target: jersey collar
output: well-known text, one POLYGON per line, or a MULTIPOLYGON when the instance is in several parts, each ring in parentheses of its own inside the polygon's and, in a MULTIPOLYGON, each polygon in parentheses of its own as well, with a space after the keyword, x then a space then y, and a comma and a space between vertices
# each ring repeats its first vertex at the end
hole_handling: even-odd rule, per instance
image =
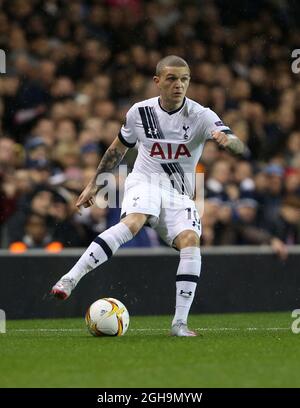
POLYGON ((186 101, 186 97, 184 97, 184 99, 180 107, 175 110, 169 111, 165 110, 161 105, 160 100, 160 98, 158 98, 158 102, 159 106, 161 109, 162 110, 170 115, 174 114, 175 113, 176 113, 182 109, 186 101))

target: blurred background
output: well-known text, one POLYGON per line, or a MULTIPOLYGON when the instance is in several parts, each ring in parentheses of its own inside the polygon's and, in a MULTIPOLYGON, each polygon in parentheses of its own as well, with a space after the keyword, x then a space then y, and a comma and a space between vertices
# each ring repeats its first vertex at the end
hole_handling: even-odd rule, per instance
MULTIPOLYGON (((233 131, 249 148, 251 154, 238 159, 219 149, 214 142, 208 142, 196 171, 205 174, 205 209, 203 219, 202 246, 270 244, 282 254, 282 245, 300 244, 300 75, 292 72, 292 51, 300 47, 300 6, 297 1, 263 0, 242 1, 228 0, 183 1, 177 0, 94 0, 0 0, 0 48, 6 52, 6 74, 0 74, 0 248, 62 248, 87 246, 94 237, 119 220, 120 210, 93 207, 84 210, 81 217, 76 212, 74 202, 93 173, 106 150, 118 133, 127 111, 133 103, 158 95, 152 80, 157 62, 169 53, 184 57, 191 67, 192 81, 187 96, 214 110, 233 131)), ((146 227, 126 246, 149 247, 164 245, 153 230, 146 227)), ((131 148, 124 161, 131 169, 137 152, 131 148)))

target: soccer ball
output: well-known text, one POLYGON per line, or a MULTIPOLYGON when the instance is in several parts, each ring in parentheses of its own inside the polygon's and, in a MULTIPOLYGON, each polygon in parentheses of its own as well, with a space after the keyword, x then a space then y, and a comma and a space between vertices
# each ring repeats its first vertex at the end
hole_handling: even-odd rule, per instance
POLYGON ((129 326, 129 314, 127 309, 123 303, 116 299, 112 298, 104 298, 96 301, 90 306, 86 313, 85 320, 89 331, 92 335, 97 336, 121 336, 125 334, 129 326))

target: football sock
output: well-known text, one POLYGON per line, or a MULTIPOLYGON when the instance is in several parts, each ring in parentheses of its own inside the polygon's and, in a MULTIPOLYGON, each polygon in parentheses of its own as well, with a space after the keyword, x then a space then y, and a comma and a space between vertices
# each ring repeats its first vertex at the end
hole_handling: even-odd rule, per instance
POLYGON ((180 250, 180 260, 177 272, 176 281, 176 304, 175 315, 173 319, 172 326, 176 321, 181 320, 186 323, 188 317, 189 311, 193 301, 198 279, 199 279, 201 268, 201 259, 200 248, 196 247, 187 247, 180 250))
POLYGON ((120 222, 97 236, 70 271, 65 275, 62 278, 74 279, 76 283, 86 274, 100 265, 110 258, 117 250, 120 246, 133 238, 133 235, 126 223, 120 222))

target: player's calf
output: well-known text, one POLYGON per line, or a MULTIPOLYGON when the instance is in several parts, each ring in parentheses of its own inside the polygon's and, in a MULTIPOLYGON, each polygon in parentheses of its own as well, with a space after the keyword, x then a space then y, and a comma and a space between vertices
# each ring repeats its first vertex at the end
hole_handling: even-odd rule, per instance
POLYGON ((115 253, 120 246, 133 238, 133 234, 125 223, 120 222, 97 236, 70 271, 57 282, 52 289, 51 293, 58 298, 65 299, 70 296, 70 294, 81 278, 89 272, 105 262, 115 253))
POLYGON ((188 316, 194 297, 201 269, 201 256, 199 247, 188 247, 180 249, 180 260, 177 272, 176 281, 176 302, 175 315, 173 320, 172 325, 176 324, 177 321, 187 322, 188 316))

